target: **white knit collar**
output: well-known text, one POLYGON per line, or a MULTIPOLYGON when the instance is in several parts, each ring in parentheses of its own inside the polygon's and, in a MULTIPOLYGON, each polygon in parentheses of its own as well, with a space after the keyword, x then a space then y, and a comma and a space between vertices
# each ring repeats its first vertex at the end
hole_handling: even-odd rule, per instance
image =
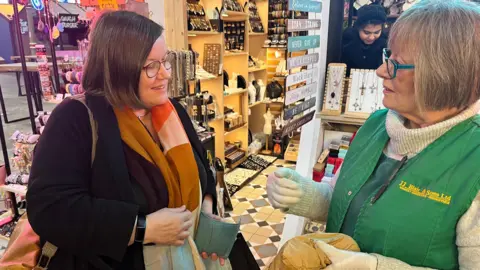
POLYGON ((415 129, 409 129, 404 126, 405 118, 393 110, 388 111, 386 121, 386 129, 390 139, 386 150, 391 153, 411 158, 418 154, 430 144, 440 137, 456 125, 476 115, 480 110, 480 101, 478 101, 458 115, 454 117, 433 125, 427 127, 415 129))

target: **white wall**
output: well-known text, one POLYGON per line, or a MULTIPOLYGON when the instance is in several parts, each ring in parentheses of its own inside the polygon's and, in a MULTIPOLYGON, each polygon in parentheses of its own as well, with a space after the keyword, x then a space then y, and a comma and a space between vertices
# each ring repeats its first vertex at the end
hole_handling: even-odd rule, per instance
POLYGON ((163 26, 164 26, 165 22, 164 5, 164 1, 166 0, 146 0, 149 6, 150 16, 151 14, 150 19, 163 26))

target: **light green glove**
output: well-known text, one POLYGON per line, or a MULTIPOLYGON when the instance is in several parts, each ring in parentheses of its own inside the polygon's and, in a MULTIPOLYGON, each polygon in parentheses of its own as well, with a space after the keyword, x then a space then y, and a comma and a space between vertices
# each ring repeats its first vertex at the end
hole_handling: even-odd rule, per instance
POLYGON ((268 198, 272 206, 276 208, 281 208, 285 210, 298 203, 302 197, 304 192, 303 193, 300 182, 307 181, 295 171, 291 169, 285 168, 281 168, 268 176, 267 185, 267 190, 268 198))
POLYGON ((267 192, 269 201, 273 207, 282 209, 286 213, 305 217, 315 221, 325 221, 327 216, 330 203, 333 191, 333 188, 329 184, 316 182, 311 179, 305 178, 293 170, 285 168, 281 168, 274 173, 269 175, 267 183, 267 192))

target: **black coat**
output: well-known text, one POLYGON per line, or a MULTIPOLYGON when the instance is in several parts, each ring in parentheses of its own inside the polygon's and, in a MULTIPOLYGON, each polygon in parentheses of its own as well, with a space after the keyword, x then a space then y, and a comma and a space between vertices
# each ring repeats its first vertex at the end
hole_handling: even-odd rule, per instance
MULTIPOLYGON (((58 105, 52 114, 35 150, 27 196, 28 217, 33 229, 41 238, 42 242, 47 240, 57 246, 58 250, 50 264, 49 270, 106 269, 126 269, 131 270, 144 269, 142 245, 137 244, 127 247, 136 218, 141 206, 138 202, 138 189, 135 189, 126 164, 124 148, 116 118, 112 108, 103 97, 87 96, 87 103, 98 125, 98 139, 94 163, 91 166, 91 150, 92 144, 91 129, 86 108, 79 101, 67 100, 58 105)), ((198 153, 207 172, 207 179, 201 179, 202 191, 213 196, 216 203, 215 181, 207 160, 205 151, 186 112, 181 105, 172 100, 194 150, 198 153)))
POLYGON ((367 45, 361 40, 357 29, 353 28, 349 28, 344 31, 343 35, 342 46, 343 46, 342 53, 342 61, 340 62, 347 64, 348 72, 349 74, 350 69, 376 69, 382 65, 383 59, 383 49, 387 47, 387 37, 383 34, 371 45, 367 45))

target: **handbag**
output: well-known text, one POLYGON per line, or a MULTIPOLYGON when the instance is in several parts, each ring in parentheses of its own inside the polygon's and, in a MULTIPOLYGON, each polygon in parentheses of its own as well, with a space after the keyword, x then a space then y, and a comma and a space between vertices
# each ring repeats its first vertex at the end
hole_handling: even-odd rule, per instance
POLYGON ((261 270, 256 260, 244 238, 242 234, 238 232, 237 238, 232 249, 230 253, 229 258, 230 263, 233 270, 242 270, 246 269, 253 270, 261 270))
MULTIPOLYGON (((50 261, 57 251, 57 247, 48 241, 41 248, 40 238, 33 230, 29 222, 26 214, 24 214, 18 221, 16 226, 11 236, 6 250, 3 256, 0 260, 0 269, 5 270, 47 270, 50 261)), ((78 95, 69 98, 80 101, 87 109, 89 116, 92 133, 92 143, 91 163, 92 165, 95 157, 97 137, 97 125, 90 110, 86 104, 85 97, 84 95, 78 95)))
POLYGON ((278 81, 273 81, 267 85, 266 93, 268 98, 273 99, 278 98, 281 96, 283 92, 283 88, 278 81))

